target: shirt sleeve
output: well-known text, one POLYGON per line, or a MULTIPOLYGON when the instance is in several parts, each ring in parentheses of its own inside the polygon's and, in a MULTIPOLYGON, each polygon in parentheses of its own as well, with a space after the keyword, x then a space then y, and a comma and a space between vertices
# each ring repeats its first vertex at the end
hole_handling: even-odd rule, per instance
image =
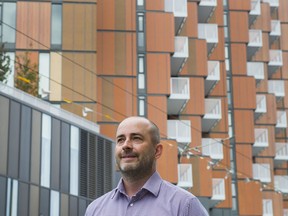
POLYGON ((189 198, 186 200, 185 211, 183 212, 183 216, 209 216, 208 212, 206 210, 200 202, 196 197, 192 197, 194 198, 189 198))

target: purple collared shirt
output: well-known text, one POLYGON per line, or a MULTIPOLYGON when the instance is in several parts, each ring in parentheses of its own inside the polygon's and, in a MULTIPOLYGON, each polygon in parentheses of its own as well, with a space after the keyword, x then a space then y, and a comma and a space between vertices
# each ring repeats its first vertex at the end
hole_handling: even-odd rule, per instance
POLYGON ((208 216, 207 212, 198 199, 190 193, 166 181, 162 180, 158 173, 156 171, 149 179, 138 193, 130 199, 125 192, 123 184, 121 179, 116 188, 93 201, 87 208, 85 216, 208 216))

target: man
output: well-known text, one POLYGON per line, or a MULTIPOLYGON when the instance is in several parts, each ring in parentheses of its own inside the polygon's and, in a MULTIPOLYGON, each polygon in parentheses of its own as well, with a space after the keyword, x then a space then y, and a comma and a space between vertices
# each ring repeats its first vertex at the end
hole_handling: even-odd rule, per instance
POLYGON ((129 117, 123 120, 118 127, 116 135, 116 140, 115 155, 116 163, 123 177, 116 188, 92 202, 87 208, 85 216, 207 216, 208 214, 197 198, 190 193, 161 179, 156 170, 156 161, 161 155, 163 146, 160 142, 160 136, 158 127, 146 118, 136 117, 129 117))

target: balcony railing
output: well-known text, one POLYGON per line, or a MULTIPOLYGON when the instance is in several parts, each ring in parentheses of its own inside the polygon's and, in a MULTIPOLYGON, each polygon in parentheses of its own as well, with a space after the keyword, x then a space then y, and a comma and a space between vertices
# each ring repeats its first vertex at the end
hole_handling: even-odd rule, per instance
POLYGON ((256 96, 256 108, 255 112, 258 113, 265 113, 267 112, 266 99, 266 95, 258 94, 256 96))
POLYGON ((199 23, 198 26, 198 37, 201 39, 206 39, 207 43, 218 43, 218 28, 217 24, 213 24, 199 23))
POLYGON ((280 20, 271 20, 271 29, 270 36, 281 36, 281 24, 280 20))
POLYGON ((170 92, 171 91, 170 95, 168 99, 168 114, 178 114, 182 112, 186 105, 188 100, 190 99, 190 89, 189 78, 175 77, 176 78, 171 78, 171 82, 170 86, 171 88, 170 92))
POLYGON ((200 1, 199 5, 202 6, 212 6, 216 7, 217 5, 217 0, 200 0, 200 1))
POLYGON ((248 46, 253 47, 262 47, 263 43, 262 45, 262 30, 260 30, 250 29, 249 32, 249 41, 248 46))
POLYGON ((198 10, 198 23, 208 23, 209 21, 209 20, 214 12, 215 8, 217 5, 217 0, 200 0, 198 10))
POLYGON ((261 4, 260 0, 251 0, 251 9, 249 14, 252 15, 260 15, 261 13, 261 4))
POLYGON ((210 156, 211 159, 218 160, 222 160, 223 158, 223 144, 222 144, 220 139, 202 138, 202 154, 205 155, 210 156))
POLYGON ((273 216, 273 203, 271 199, 263 199, 262 202, 263 208, 263 212, 262 216, 273 216))
POLYGON ((193 187, 192 169, 192 164, 178 164, 178 186, 184 188, 189 188, 193 187))
POLYGON ((257 163, 258 164, 253 164, 253 178, 257 180, 261 180, 260 181, 265 183, 266 181, 266 183, 271 182, 270 168, 270 164, 266 164, 262 163, 261 164, 257 163))
POLYGON ((188 120, 168 120, 168 125, 167 123, 168 131, 168 135, 167 135, 169 139, 175 139, 177 142, 182 143, 190 143, 191 141, 191 122, 188 120))
POLYGON ((173 75, 177 75, 182 69, 186 61, 189 56, 189 52, 188 37, 178 36, 176 36, 174 40, 175 46, 174 54, 173 55, 171 59, 171 74, 173 75))
POLYGON ((277 97, 285 97, 285 85, 284 80, 268 80, 268 92, 273 94, 277 97))
POLYGON ((205 95, 208 95, 209 93, 215 86, 219 81, 220 79, 220 65, 219 61, 208 61, 208 75, 205 80, 205 95))
POLYGON ((165 12, 173 12, 175 17, 187 17, 187 0, 165 0, 165 12))
POLYGON ((262 62, 247 62, 247 75, 250 76, 254 76, 254 77, 256 80, 257 81, 263 80, 265 78, 264 73, 264 63, 262 62))
POLYGON ((214 200, 225 200, 225 180, 221 178, 213 178, 212 181, 212 185, 213 189, 212 191, 212 195, 211 199, 214 200))
POLYGON ((286 111, 277 111, 277 121, 276 128, 287 128, 287 118, 286 111))
POLYGON ((275 160, 287 160, 288 162, 288 143, 275 143, 275 160))
POLYGON ((205 99, 205 113, 204 118, 211 119, 220 119, 222 118, 221 109, 221 99, 214 99, 209 98, 205 99))
POLYGON ((269 143, 268 136, 268 129, 266 128, 255 128, 254 131, 255 141, 253 146, 268 147, 269 143))
POLYGON ((279 0, 262 0, 262 2, 269 3, 270 5, 270 7, 279 7, 279 0))
POLYGON ((288 216, 288 209, 283 209, 283 216, 288 216))
POLYGON ((274 178, 274 185, 275 189, 282 192, 283 193, 288 193, 288 177, 287 175, 283 176, 279 175, 275 175, 274 178))
POLYGON ((269 61, 268 66, 281 66, 283 65, 282 52, 281 50, 269 50, 269 61))

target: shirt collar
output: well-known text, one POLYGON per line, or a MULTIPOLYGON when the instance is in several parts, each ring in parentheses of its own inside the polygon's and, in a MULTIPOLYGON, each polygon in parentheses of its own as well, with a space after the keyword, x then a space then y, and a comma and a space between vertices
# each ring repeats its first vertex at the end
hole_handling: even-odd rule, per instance
MULTIPOLYGON (((144 189, 148 191, 154 195, 156 197, 157 197, 160 191, 160 187, 163 181, 158 172, 156 172, 158 171, 154 172, 150 178, 149 178, 141 189, 142 190, 144 189)), ((121 193, 126 195, 123 183, 123 179, 121 178, 117 186, 114 190, 114 194, 113 192, 112 195, 111 199, 112 199, 117 195, 118 197, 119 193, 121 193)))

